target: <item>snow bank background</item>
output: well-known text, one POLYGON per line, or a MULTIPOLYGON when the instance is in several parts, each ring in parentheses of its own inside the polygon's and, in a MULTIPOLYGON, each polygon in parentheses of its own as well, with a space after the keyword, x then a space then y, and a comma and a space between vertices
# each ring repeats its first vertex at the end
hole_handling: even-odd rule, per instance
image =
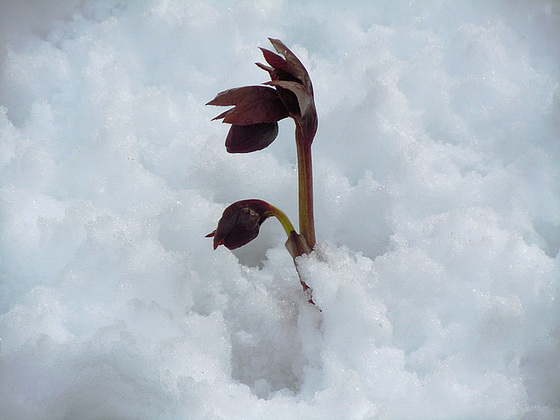
POLYGON ((480 419, 560 419, 560 262, 560 4, 554 1, 454 2, 308 2, 284 1, 153 2, 3 2, 0 20, 0 145, 1 313, 0 417, 4 419, 233 419, 367 419, 475 418, 480 419), (213 230, 225 206, 242 198, 261 198, 275 204, 297 221, 295 156, 292 121, 283 122, 279 138, 267 150, 249 155, 229 156, 223 146, 228 126, 209 121, 219 111, 203 105, 222 89, 268 80, 252 62, 262 61, 258 46, 269 48, 267 36, 280 38, 301 57, 313 79, 321 125, 314 146, 318 249, 301 263, 321 313, 306 303, 277 222, 266 222, 257 241, 233 253, 221 248, 215 252, 204 235, 213 230))

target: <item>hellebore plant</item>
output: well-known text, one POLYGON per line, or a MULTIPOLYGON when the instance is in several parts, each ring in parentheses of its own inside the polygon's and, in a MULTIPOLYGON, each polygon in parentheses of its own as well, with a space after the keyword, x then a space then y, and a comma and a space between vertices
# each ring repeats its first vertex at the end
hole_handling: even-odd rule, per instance
MULTIPOLYGON (((314 226, 311 146, 317 129, 318 120, 314 100, 312 83, 306 69, 298 58, 280 40, 268 38, 277 53, 260 48, 268 65, 256 62, 256 65, 269 73, 271 80, 262 86, 248 86, 230 89, 220 93, 206 105, 234 106, 213 119, 231 124, 225 143, 228 153, 247 153, 264 149, 274 141, 278 133, 278 121, 290 117, 294 120, 298 170, 299 224, 301 234, 297 233, 285 213, 265 201, 254 199, 238 201, 226 208, 216 230, 206 236, 213 237, 214 250, 221 244, 231 250, 241 247, 257 237, 260 225, 269 217, 274 216, 280 221, 288 237, 286 247, 293 259, 304 254, 310 253, 316 243, 314 226)), ((309 288, 300 276, 300 282, 306 292, 309 288)))

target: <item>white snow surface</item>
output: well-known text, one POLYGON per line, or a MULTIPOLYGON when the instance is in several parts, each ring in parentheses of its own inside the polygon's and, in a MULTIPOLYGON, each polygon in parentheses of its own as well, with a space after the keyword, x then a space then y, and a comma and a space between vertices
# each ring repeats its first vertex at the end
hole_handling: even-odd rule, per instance
POLYGON ((0 419, 560 419, 560 3, 555 1, 203 1, 10 1, 0 5, 0 419), (267 220, 257 241, 233 252, 221 247, 214 252, 206 234, 214 229, 225 207, 238 199, 260 198, 280 207, 297 223, 297 194, 293 121, 281 121, 279 137, 267 150, 245 155, 229 155, 223 146, 228 126, 210 119, 224 110, 204 105, 223 89, 266 82, 269 76, 252 63, 263 60, 258 47, 271 48, 266 37, 280 38, 299 56, 312 76, 320 126, 313 145, 317 248, 299 261, 301 271, 313 289, 316 308, 306 302, 279 223, 267 220))

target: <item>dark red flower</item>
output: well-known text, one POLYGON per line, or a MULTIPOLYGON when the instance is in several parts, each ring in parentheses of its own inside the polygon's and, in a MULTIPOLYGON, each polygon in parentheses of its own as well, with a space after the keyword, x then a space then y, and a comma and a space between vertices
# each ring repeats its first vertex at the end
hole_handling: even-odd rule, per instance
POLYGON ((268 38, 278 54, 262 48, 263 55, 269 66, 259 63, 256 64, 261 68, 269 72, 271 79, 267 84, 276 87, 282 101, 295 121, 302 133, 302 139, 308 143, 312 142, 317 130, 318 120, 314 100, 312 83, 307 71, 301 62, 285 44, 280 40, 268 38))
POLYGON ((260 150, 266 147, 276 138, 278 131, 278 121, 289 116, 294 119, 305 141, 312 142, 317 128, 317 117, 314 101, 312 84, 306 69, 296 56, 279 40, 269 39, 276 51, 284 57, 265 49, 261 48, 265 59, 270 66, 258 63, 259 67, 269 72, 271 81, 265 84, 273 87, 263 86, 249 86, 231 89, 221 92, 211 101, 206 105, 227 106, 235 107, 226 111, 214 118, 232 125, 226 139, 226 150, 231 153, 245 153, 260 150))
POLYGON ((258 236, 260 225, 268 218, 273 215, 273 213, 270 205, 264 201, 255 199, 249 199, 236 202, 227 207, 224 211, 220 220, 219 220, 217 229, 205 236, 208 237, 213 237, 213 246, 215 250, 220 244, 231 250, 238 248, 250 242, 258 236))
POLYGON ((276 138, 278 131, 278 121, 289 116, 289 114, 274 88, 263 86, 248 86, 246 87, 234 88, 221 92, 211 101, 206 105, 228 106, 233 105, 234 107, 217 116, 214 120, 223 118, 223 122, 233 124, 226 139, 226 150, 231 153, 245 153, 260 150, 266 147, 276 138))

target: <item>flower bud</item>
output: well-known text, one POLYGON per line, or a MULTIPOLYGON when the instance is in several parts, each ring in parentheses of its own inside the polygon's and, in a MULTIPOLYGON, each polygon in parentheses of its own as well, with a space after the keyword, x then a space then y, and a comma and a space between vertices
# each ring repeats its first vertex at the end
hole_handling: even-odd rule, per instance
POLYGON ((238 248, 250 242, 258 236, 260 225, 269 217, 273 215, 270 205, 262 200, 251 199, 236 202, 227 207, 224 211, 220 220, 219 220, 217 229, 205 236, 208 237, 213 237, 213 246, 215 250, 220 244, 231 250, 238 248))

